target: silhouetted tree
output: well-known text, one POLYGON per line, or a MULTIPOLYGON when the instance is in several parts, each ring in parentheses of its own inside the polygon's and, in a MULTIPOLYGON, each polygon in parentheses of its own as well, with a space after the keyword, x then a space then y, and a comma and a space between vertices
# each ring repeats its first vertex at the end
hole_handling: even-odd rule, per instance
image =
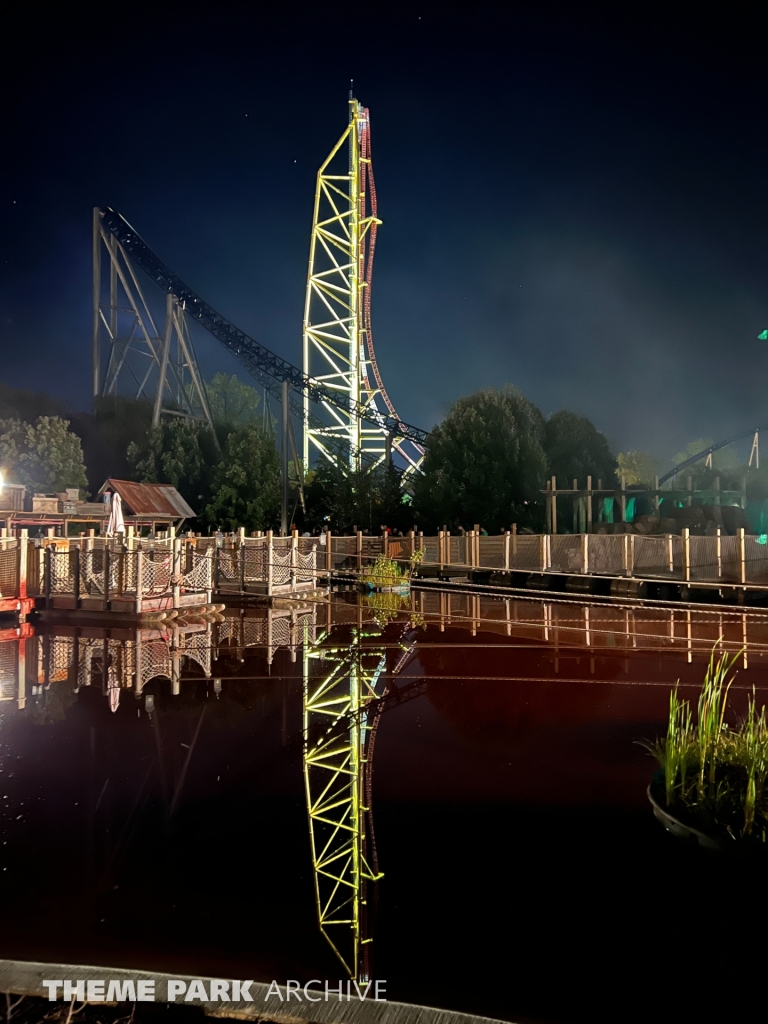
POLYGON ((325 524, 335 533, 349 533, 354 527, 377 534, 382 525, 405 530, 413 515, 402 488, 402 473, 396 466, 353 469, 338 466, 323 459, 312 471, 306 491, 307 514, 304 521, 309 528, 318 528, 325 524))
POLYGON ((236 430, 254 422, 258 417, 261 397, 256 389, 244 383, 235 375, 216 373, 206 388, 211 414, 216 425, 225 427, 229 430, 236 430))
POLYGON ((433 529, 443 524, 470 526, 477 522, 492 532, 516 522, 521 525, 537 524, 541 505, 540 492, 545 480, 544 423, 541 412, 514 387, 506 386, 500 390, 488 389, 457 400, 442 423, 431 432, 422 474, 414 479, 414 502, 424 528, 433 529))
POLYGON ((173 484, 199 516, 212 497, 214 477, 221 458, 214 438, 208 426, 199 422, 175 418, 163 421, 156 427, 150 427, 141 443, 131 442, 128 451, 128 461, 133 467, 133 476, 143 482, 173 484))
POLYGON ((279 525, 281 501, 281 477, 280 462, 273 437, 253 423, 229 434, 220 460, 215 470, 211 498, 203 513, 204 518, 213 529, 217 526, 230 530, 242 527, 249 531, 273 528, 279 525))
POLYGON ((592 475, 594 488, 601 479, 604 487, 612 487, 615 481, 616 461, 603 434, 598 431, 588 418, 563 410, 552 415, 545 424, 544 444, 547 460, 547 477, 556 476, 559 487, 570 487, 574 479, 578 480, 580 487, 586 487, 586 477, 592 475))

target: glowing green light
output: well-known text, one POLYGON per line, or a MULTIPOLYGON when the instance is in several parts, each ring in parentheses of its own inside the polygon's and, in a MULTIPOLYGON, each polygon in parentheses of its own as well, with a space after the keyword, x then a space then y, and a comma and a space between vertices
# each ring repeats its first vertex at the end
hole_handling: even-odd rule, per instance
POLYGON ((768 329, 761 331, 761 333, 757 335, 758 339, 759 340, 768 340, 768 329))
POLYGON ((768 541, 768 534, 760 534, 756 539, 758 544, 765 545, 768 541))

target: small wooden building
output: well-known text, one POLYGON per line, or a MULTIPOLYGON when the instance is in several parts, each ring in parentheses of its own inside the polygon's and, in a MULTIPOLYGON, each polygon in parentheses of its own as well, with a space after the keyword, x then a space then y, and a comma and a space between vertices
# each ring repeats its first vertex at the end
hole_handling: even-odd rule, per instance
POLYGON ((166 484, 151 484, 108 478, 99 491, 99 499, 104 503, 108 514, 109 504, 103 500, 106 494, 120 494, 125 524, 132 524, 135 528, 148 527, 153 530, 166 529, 172 525, 178 530, 187 519, 193 518, 197 515, 180 494, 174 486, 166 484))

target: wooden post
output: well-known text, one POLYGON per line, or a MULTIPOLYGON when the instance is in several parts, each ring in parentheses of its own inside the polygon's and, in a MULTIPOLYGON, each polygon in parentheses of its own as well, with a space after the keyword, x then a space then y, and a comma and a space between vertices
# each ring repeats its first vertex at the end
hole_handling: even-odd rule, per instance
POLYGON ((504 567, 507 572, 510 568, 510 532, 505 530, 504 541, 504 567))
POLYGON ((363 535, 361 530, 358 530, 356 536, 357 569, 358 573, 362 571, 363 559, 363 535))
POLYGON ((588 546, 589 538, 589 534, 585 533, 581 535, 581 572, 585 575, 589 573, 589 551, 588 546))
POLYGON ((444 531, 440 529, 438 531, 438 560, 440 571, 442 572, 444 565, 444 531))
POLYGON ((587 505, 586 513, 587 523, 587 532, 592 534, 593 518, 592 491, 592 475, 587 475, 587 495, 586 499, 587 505))
POLYGON ((74 592, 75 610, 80 607, 80 547, 76 545, 70 554, 73 563, 74 581, 74 592))
POLYGON ((51 583, 51 549, 48 545, 44 550, 44 591, 46 607, 50 607, 51 583))
POLYGON ((512 525, 512 551, 513 561, 517 553, 517 527, 516 523, 512 525))
POLYGON ((18 543, 19 547, 18 580, 18 591, 17 596, 21 599, 25 599, 27 595, 28 563, 30 547, 28 540, 28 530, 25 528, 20 531, 18 543))
POLYGON ((326 537, 326 558, 327 570, 330 575, 333 569, 332 546, 332 534, 330 529, 328 529, 326 537))
POLYGON ((667 565, 669 573, 674 573, 674 562, 673 539, 673 534, 666 534, 667 544, 667 565))
POLYGON ((136 553, 136 588, 135 611, 137 615, 141 614, 142 610, 143 592, 144 560, 145 554, 143 550, 139 549, 136 553))
POLYGON ((242 596, 246 593, 246 550, 244 540, 238 546, 239 565, 240 587, 240 592, 242 596))
POLYGON ((574 477, 573 482, 572 513, 573 511, 572 520, 572 533, 575 534, 578 532, 578 496, 576 492, 578 491, 578 480, 574 477))
POLYGON ((551 481, 551 534, 557 534, 557 500, 556 495, 557 489, 556 476, 552 476, 551 481))
POLYGON ((690 570, 691 566, 690 559, 690 533, 689 528, 685 527, 682 530, 682 547, 683 569, 683 577, 685 581, 690 581, 690 570))
POLYGON ((111 553, 108 539, 104 546, 103 553, 104 581, 104 611, 109 610, 110 586, 110 578, 111 572, 110 559, 111 553))
POLYGON ((384 557, 388 557, 388 535, 385 527, 382 531, 382 553, 384 557))
POLYGON ((551 515, 552 511, 551 490, 551 480, 547 479, 546 484, 545 509, 545 532, 550 533, 552 532, 552 528, 551 515))
POLYGON ((626 478, 624 474, 621 474, 620 481, 621 487, 620 506, 621 522, 626 523, 626 505, 627 501, 626 496, 626 478))
MULTIPOLYGON (((267 587, 267 595, 272 596, 273 566, 273 533, 271 529, 267 531, 267 577, 266 581, 267 587)), ((330 533, 327 536, 327 546, 330 542, 330 533)))
POLYGON ((451 557, 451 535, 450 531, 444 528, 444 556, 445 565, 450 565, 452 560, 451 557))
POLYGON ((180 607, 180 594, 181 588, 179 583, 181 554, 181 539, 175 536, 175 530, 171 527, 171 549, 172 583, 173 607, 177 609, 180 607))
POLYGON ((291 535, 290 562, 290 569, 291 589, 296 590, 298 564, 298 541, 297 532, 294 530, 291 535))
POLYGON ((542 573, 548 568, 547 549, 547 539, 548 535, 542 534, 539 536, 540 544, 540 566, 542 573))
POLYGON ((716 531, 716 548, 717 570, 718 579, 722 576, 722 553, 721 530, 719 526, 716 531))
POLYGON ((738 533, 739 554, 740 566, 740 583, 745 586, 746 583, 746 556, 745 533, 744 528, 739 528, 738 533))

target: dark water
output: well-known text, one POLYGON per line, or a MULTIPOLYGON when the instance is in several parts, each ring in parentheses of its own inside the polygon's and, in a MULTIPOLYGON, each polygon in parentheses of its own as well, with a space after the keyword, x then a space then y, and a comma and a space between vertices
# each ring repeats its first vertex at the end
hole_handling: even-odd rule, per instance
POLYGON ((758 986, 765 947, 760 920, 762 869, 690 849, 664 832, 652 816, 645 792, 655 765, 639 742, 664 732, 670 686, 679 679, 684 692, 694 695, 715 640, 744 651, 730 703, 737 717, 752 687, 767 688, 768 616, 469 597, 429 591, 414 595, 401 609, 371 608, 355 595, 335 594, 331 602, 283 609, 230 609, 221 624, 191 624, 174 633, 53 628, 28 637, 0 636, 0 957, 100 964, 269 981, 345 978, 345 971, 319 927, 311 846, 339 856, 326 867, 332 875, 349 862, 352 822, 365 833, 358 848, 380 881, 352 885, 337 916, 359 922, 325 928, 346 961, 386 982, 388 997, 520 1021, 680 1020, 732 1005, 733 993, 758 986), (330 749, 343 769, 335 776, 305 753, 330 749), (318 814, 309 821, 307 793, 318 814), (354 939, 373 939, 355 953, 354 939), (354 815, 354 786, 363 810, 354 815))

